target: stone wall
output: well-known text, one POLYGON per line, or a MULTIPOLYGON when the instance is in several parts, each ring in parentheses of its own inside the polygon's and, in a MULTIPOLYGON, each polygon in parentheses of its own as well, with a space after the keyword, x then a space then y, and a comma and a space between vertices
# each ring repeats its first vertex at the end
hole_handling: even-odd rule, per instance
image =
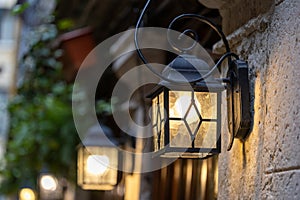
MULTIPOLYGON (((253 129, 244 143, 236 139, 231 152, 226 152, 229 136, 225 116, 224 121, 222 148, 222 152, 219 157, 219 188, 218 193, 219 199, 300 199, 300 76, 300 0, 294 0, 274 1, 268 12, 258 16, 239 28, 228 37, 233 51, 249 62, 251 89, 251 98, 254 114, 254 120, 253 129)), ((215 44, 215 52, 222 52, 222 44, 215 44)), ((222 105, 225 111, 226 105, 222 105)))
MULTIPOLYGON (((250 19, 262 13, 263 13, 267 12, 272 5, 274 1, 275 0, 199 0, 202 4, 210 8, 220 9, 219 10, 220 14, 223 19, 222 22, 222 28, 224 33, 227 34, 232 33, 236 28, 241 26, 247 22, 250 19)), ((277 0, 278 2, 283 0, 277 0)))

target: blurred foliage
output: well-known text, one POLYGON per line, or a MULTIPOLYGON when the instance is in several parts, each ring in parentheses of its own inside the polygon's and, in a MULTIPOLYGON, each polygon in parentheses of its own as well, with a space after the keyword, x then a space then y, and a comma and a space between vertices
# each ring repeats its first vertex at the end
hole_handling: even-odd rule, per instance
POLYGON ((64 81, 62 75, 62 64, 58 61, 62 51, 53 47, 53 43, 57 37, 57 30, 55 24, 48 24, 40 27, 36 30, 34 39, 32 38, 30 50, 24 57, 20 63, 26 67, 26 74, 22 84, 18 89, 18 93, 12 100, 9 106, 10 116, 11 122, 6 154, 1 163, 0 175, 2 176, 3 180, 0 186, 0 193, 8 194, 13 193, 26 184, 35 185, 38 175, 45 166, 53 174, 66 177, 68 180, 75 181, 76 173, 76 147, 80 141, 75 128, 72 116, 71 104, 72 86, 64 81))
POLYGON ((65 19, 58 20, 57 25, 58 29, 63 31, 66 30, 70 30, 75 27, 75 23, 73 19, 67 18, 63 18, 65 19))
POLYGON ((12 13, 16 15, 21 14, 31 5, 27 2, 23 2, 25 3, 17 4, 12 8, 12 13))

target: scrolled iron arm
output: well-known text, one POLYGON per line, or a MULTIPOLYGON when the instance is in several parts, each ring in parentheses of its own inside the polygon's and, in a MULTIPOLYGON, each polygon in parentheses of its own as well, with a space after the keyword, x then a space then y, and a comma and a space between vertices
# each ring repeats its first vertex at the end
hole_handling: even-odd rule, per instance
MULTIPOLYGON (((197 14, 182 14, 173 19, 168 28, 168 33, 167 33, 169 36, 169 30, 171 30, 175 22, 181 19, 190 18, 195 19, 208 25, 215 31, 216 31, 222 40, 225 46, 226 50, 226 52, 211 69, 210 71, 197 79, 193 80, 188 80, 189 83, 199 82, 202 81, 211 75, 221 64, 227 57, 228 59, 229 65, 230 67, 231 57, 238 59, 238 56, 230 51, 230 48, 227 40, 223 32, 222 31, 216 24, 205 17, 197 14)), ((158 72, 154 69, 145 57, 140 49, 139 44, 138 37, 139 33, 138 30, 141 26, 142 20, 152 0, 148 0, 142 10, 137 22, 134 35, 134 43, 139 57, 149 70, 163 80, 173 83, 186 83, 186 81, 183 82, 181 81, 170 79, 163 76, 158 72)), ((196 34, 194 30, 186 29, 182 34, 189 32, 196 34)), ((175 44, 170 40, 168 35, 168 40, 170 44, 175 48, 175 44)), ((196 42, 198 42, 197 40, 198 36, 196 35, 195 34, 196 42)), ((190 50, 191 46, 190 48, 184 49, 185 50, 190 50)), ((195 44, 195 42, 192 46, 192 48, 195 44)))

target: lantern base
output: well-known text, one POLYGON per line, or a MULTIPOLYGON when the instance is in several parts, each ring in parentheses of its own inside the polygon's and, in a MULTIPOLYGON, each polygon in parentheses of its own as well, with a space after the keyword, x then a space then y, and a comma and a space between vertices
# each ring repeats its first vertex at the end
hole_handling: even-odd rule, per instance
POLYGON ((182 153, 176 152, 168 152, 166 153, 165 153, 161 155, 160 156, 160 157, 165 158, 181 158, 198 159, 205 159, 210 157, 217 154, 212 153, 190 153, 186 152, 182 153))
POLYGON ((112 190, 114 189, 116 185, 95 185, 97 184, 93 185, 89 185, 85 184, 83 185, 78 185, 84 190, 101 190, 105 191, 108 190, 112 190))
POLYGON ((220 153, 220 149, 214 149, 216 148, 210 149, 206 148, 202 149, 194 149, 186 148, 188 149, 182 148, 176 148, 166 147, 162 149, 155 152, 155 156, 153 157, 159 156, 162 158, 180 158, 199 159, 205 159, 218 154, 220 153), (202 151, 202 152, 199 151, 203 150, 202 151))

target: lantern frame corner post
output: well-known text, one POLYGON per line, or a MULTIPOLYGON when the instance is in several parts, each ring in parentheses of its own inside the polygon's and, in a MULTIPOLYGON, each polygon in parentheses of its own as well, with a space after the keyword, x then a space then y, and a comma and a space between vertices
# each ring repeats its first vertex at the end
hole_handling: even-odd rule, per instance
POLYGON ((170 113, 169 109, 170 105, 170 99, 169 97, 170 89, 166 88, 164 88, 164 108, 165 116, 164 135, 164 147, 168 147, 168 146, 170 143, 170 123, 169 119, 170 113))
POLYGON ((217 120, 217 144, 216 142, 217 148, 217 153, 221 153, 221 144, 222 138, 221 134, 222 114, 221 104, 222 100, 222 92, 218 92, 217 95, 217 111, 218 115, 217 120))
POLYGON ((83 187, 84 179, 84 163, 83 165, 84 160, 83 160, 84 155, 82 154, 84 154, 83 150, 84 152, 84 148, 81 144, 78 146, 77 153, 77 185, 81 187, 83 187))

